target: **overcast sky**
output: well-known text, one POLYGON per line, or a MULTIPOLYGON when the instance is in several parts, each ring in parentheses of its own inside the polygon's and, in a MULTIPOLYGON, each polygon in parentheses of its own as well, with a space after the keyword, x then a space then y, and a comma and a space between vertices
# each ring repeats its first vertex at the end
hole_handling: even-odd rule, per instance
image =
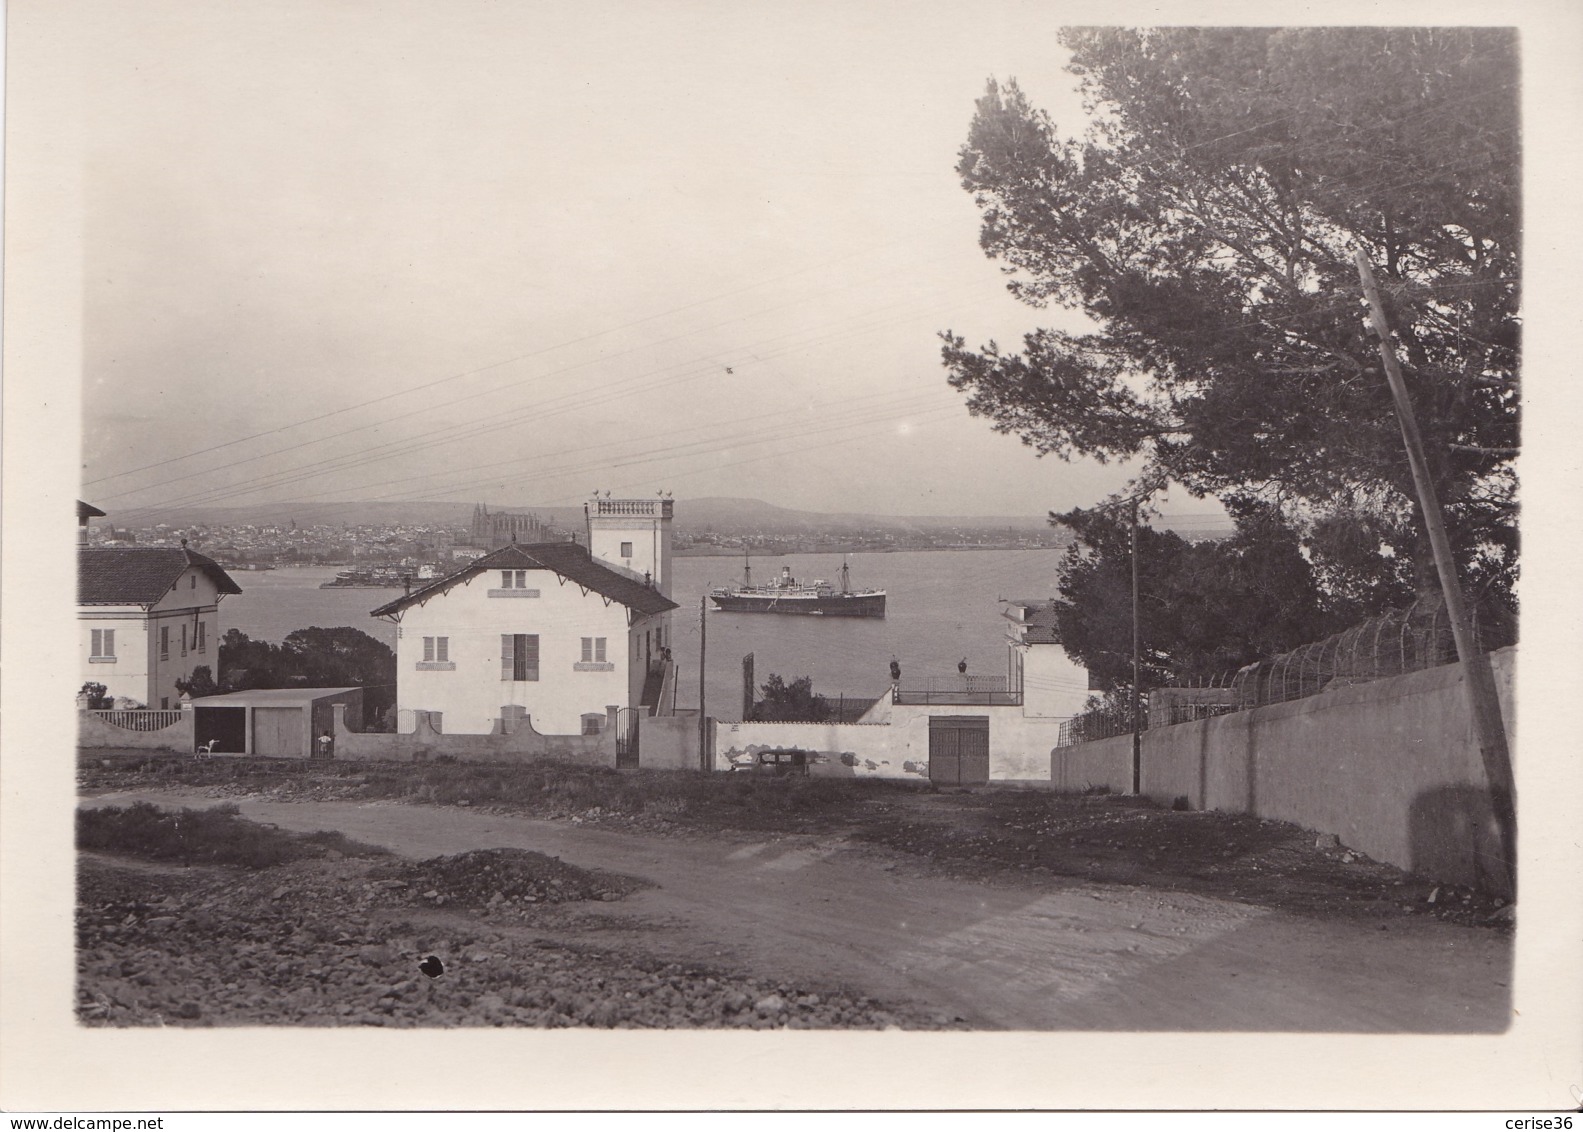
POLYGON ((986 79, 1015 76, 1063 128, 1080 129, 1082 115, 1046 5, 917 6, 903 22, 867 5, 371 3, 139 4, 102 7, 87 55, 83 495, 120 518, 174 503, 440 498, 506 504, 574 504, 592 491, 754 496, 788 507, 904 513, 1032 514, 1095 500, 1124 482, 1125 471, 1046 460, 967 413, 939 361, 939 330, 1009 344, 1040 323, 1070 318, 1017 304, 977 245, 978 213, 952 169, 986 79))

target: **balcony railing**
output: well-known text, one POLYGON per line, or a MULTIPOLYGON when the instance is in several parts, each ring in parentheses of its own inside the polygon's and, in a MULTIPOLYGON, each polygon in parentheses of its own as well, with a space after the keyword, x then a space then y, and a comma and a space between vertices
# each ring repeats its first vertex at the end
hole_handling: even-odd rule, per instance
POLYGON ((1015 706, 1021 706, 1023 702, 1023 693, 1000 690, 968 690, 960 688, 953 690, 908 690, 892 688, 892 704, 905 705, 1015 706))
POLYGON ((650 517, 672 517, 674 501, 667 499, 638 500, 625 499, 601 499, 592 501, 593 514, 597 516, 650 517))

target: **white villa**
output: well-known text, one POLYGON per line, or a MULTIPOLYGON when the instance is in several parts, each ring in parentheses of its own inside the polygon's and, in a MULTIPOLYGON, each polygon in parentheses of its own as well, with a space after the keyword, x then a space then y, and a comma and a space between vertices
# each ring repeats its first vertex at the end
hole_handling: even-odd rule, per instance
POLYGON ((1059 640, 1056 621, 1056 599, 1006 599, 1004 615, 1008 621, 1008 687, 1022 691, 1024 716, 1065 719, 1081 713, 1091 693, 1087 669, 1070 659, 1059 640))
POLYGON ((226 595, 243 591, 214 560, 186 549, 185 540, 181 548, 128 547, 92 549, 79 547, 78 612, 81 681, 103 684, 109 696, 159 710, 176 707, 180 694, 175 681, 189 679, 196 667, 206 664, 218 679, 219 626, 218 603, 226 595))
POLYGON ((567 542, 508 545, 471 561, 456 572, 414 590, 371 612, 396 624, 398 732, 414 731, 420 711, 445 734, 509 733, 524 725, 543 735, 592 735, 601 733, 621 708, 663 714, 665 694, 672 687, 670 578, 672 501, 667 499, 596 499, 587 505, 588 546, 567 542))

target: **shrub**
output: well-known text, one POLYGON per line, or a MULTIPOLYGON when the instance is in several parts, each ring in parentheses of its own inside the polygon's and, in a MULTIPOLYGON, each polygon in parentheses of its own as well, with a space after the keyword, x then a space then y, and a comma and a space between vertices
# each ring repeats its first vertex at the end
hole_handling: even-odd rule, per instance
POLYGON ((355 842, 336 832, 294 834, 242 818, 235 803, 225 803, 206 810, 167 811, 144 801, 129 806, 77 810, 77 848, 97 850, 189 864, 225 864, 253 868, 266 868, 304 858, 325 856, 333 850, 348 856, 371 856, 387 854, 388 850, 355 842))

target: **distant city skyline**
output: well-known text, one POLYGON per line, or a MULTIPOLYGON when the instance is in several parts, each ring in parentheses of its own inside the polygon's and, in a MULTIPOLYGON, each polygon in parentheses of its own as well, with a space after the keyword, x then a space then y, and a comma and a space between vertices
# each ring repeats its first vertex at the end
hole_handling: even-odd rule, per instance
POLYGON ((977 245, 980 217, 953 168, 985 81, 1013 77, 1071 133, 1085 121, 1052 19, 1032 19, 1025 4, 919 5, 897 22, 864 8, 604 4, 568 9, 399 3, 364 9, 281 4, 228 9, 159 0, 135 10, 105 5, 85 65, 84 494, 125 515, 198 504, 347 499, 534 500, 538 506, 574 504, 595 484, 624 493, 755 496, 792 509, 910 514, 1036 514, 1096 501, 1126 482, 1126 467, 1049 462, 969 413, 940 366, 938 331, 1015 346, 1024 332, 1072 317, 1017 304, 977 245))

